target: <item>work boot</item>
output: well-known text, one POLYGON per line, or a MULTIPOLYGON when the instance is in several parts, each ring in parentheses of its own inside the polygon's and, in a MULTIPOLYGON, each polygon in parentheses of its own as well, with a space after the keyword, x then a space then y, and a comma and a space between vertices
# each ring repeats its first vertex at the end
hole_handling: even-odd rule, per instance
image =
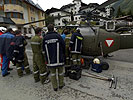
POLYGON ((54 87, 54 91, 57 91, 59 89, 55 88, 54 87))
POLYGON ((61 89, 66 85, 64 84, 63 86, 59 86, 59 89, 61 89))
POLYGON ((11 72, 7 72, 5 75, 1 75, 4 77, 9 75, 10 73, 11 72))
POLYGON ((50 82, 50 81, 51 80, 47 79, 41 84, 46 84, 50 82))
POLYGON ((22 75, 18 75, 20 79, 21 78, 23 77, 23 73, 22 75))
POLYGON ((36 79, 35 82, 36 83, 40 81, 40 79, 36 79))

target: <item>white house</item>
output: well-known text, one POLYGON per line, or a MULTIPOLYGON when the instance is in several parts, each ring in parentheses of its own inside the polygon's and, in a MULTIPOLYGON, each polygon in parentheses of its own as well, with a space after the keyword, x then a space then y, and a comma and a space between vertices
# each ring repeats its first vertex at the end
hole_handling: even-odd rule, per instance
POLYGON ((49 13, 49 15, 54 17, 54 22, 55 26, 65 26, 65 23, 63 23, 63 20, 65 20, 69 22, 70 20, 71 22, 71 14, 69 12, 61 10, 62 9, 52 8, 51 8, 48 13, 49 13))

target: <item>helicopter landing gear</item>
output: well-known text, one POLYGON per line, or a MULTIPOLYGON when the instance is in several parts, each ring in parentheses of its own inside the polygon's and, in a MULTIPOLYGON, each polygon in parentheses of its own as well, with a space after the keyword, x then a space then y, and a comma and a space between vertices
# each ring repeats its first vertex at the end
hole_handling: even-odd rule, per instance
POLYGON ((109 64, 106 62, 101 62, 102 71, 103 70, 108 70, 109 68, 109 64))

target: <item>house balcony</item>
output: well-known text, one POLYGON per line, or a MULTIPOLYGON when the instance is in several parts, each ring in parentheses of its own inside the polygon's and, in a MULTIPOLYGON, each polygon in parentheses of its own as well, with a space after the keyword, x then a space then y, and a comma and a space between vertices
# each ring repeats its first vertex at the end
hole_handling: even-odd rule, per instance
POLYGON ((10 18, 17 24, 24 24, 25 22, 25 20, 24 19, 16 18, 10 18))
POLYGON ((22 6, 14 4, 5 4, 4 7, 4 12, 15 12, 24 13, 24 8, 22 6))

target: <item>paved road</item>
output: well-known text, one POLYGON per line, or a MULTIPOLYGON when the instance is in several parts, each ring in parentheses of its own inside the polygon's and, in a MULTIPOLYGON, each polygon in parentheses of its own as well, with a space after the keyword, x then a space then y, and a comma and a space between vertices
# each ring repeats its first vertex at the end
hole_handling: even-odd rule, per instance
MULTIPOLYGON (((111 58, 105 59, 104 60, 108 62, 110 66, 110 69, 99 74, 100 75, 111 77, 112 75, 113 74, 118 77, 118 82, 117 89, 109 88, 109 82, 91 78, 89 77, 82 76, 81 80, 75 81, 65 77, 65 79, 66 87, 61 90, 57 91, 59 92, 54 92, 52 88, 51 83, 45 85, 41 85, 41 83, 34 83, 33 75, 25 76, 21 78, 18 78, 17 74, 16 69, 14 66, 10 66, 14 69, 9 76, 4 78, 0 76, 0 100, 133 100, 133 59, 132 61, 133 55, 133 49, 127 49, 129 50, 119 51, 112 53, 115 56, 111 58)), ((28 46, 27 49, 28 58, 29 58, 30 67, 32 70, 32 54, 30 46, 28 46)), ((89 72, 93 73, 89 70, 83 70, 83 74, 88 74, 85 72, 89 72)))

